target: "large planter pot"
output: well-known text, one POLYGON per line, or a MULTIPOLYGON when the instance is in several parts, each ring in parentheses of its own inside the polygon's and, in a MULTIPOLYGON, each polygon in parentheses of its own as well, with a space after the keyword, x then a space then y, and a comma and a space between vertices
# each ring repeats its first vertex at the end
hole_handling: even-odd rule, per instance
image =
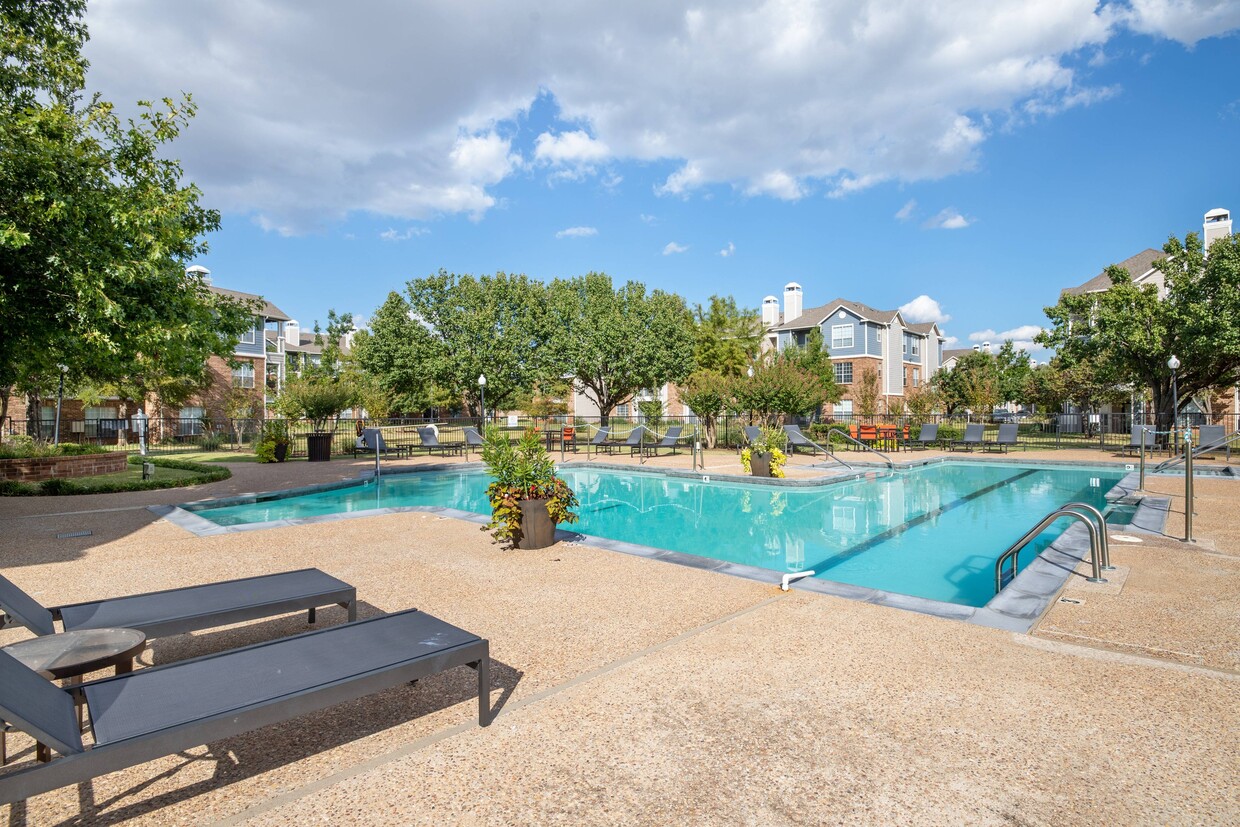
POLYGON ((755 452, 750 455, 751 475, 758 477, 771 477, 771 467, 772 453, 759 453, 755 452))
MULTIPOLYGON (((285 462, 287 458, 289 447, 288 443, 276 443, 274 447, 274 455, 277 462, 285 462)), ((330 442, 329 444, 329 457, 330 455, 330 442)))
POLYGON ((331 447, 333 434, 329 432, 324 432, 320 433, 311 433, 307 435, 307 443, 308 457, 309 461, 314 462, 330 461, 331 457, 331 447))
POLYGON ((516 546, 522 549, 539 549, 554 545, 556 525, 547 510, 547 499, 534 499, 532 500, 521 500, 520 505, 522 515, 520 531, 516 546))

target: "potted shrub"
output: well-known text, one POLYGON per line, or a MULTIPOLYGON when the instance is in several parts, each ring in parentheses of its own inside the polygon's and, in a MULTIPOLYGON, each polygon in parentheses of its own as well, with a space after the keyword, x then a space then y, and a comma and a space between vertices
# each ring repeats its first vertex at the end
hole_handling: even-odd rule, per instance
POLYGON ((286 420, 280 419, 265 420, 260 433, 260 437, 255 447, 255 451, 259 462, 283 462, 287 459, 289 447, 288 425, 286 420))
POLYGON ((787 437, 784 430, 762 426, 758 439, 741 451, 741 464, 745 472, 754 476, 783 478, 785 474, 783 468, 787 461, 785 451, 787 437))
POLYGON ((553 544, 556 524, 577 522, 578 516, 570 510, 579 504, 574 493, 564 481, 555 475, 555 467, 536 431, 532 428, 526 430, 514 447, 506 433, 495 425, 486 427, 481 455, 489 473, 494 479, 486 491, 492 510, 492 519, 483 530, 490 530, 497 541, 510 543, 510 547, 529 549, 543 548, 553 544))
POLYGON ((328 423, 341 412, 353 404, 356 394, 352 385, 342 379, 318 375, 311 375, 290 380, 286 385, 279 402, 280 409, 286 416, 309 419, 311 423, 311 431, 307 436, 308 459, 313 462, 330 460, 333 434, 328 428, 328 423))

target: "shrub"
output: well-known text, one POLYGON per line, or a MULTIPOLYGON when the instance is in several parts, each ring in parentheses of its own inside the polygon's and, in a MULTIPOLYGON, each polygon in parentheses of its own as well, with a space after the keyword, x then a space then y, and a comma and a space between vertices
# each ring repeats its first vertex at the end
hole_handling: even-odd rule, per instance
POLYGON ((58 445, 36 440, 26 435, 19 435, 8 436, 0 446, 0 458, 36 458, 106 453, 107 449, 100 446, 65 442, 58 445))
POLYGON ((130 465, 140 465, 143 461, 152 463, 157 466, 196 472, 200 475, 196 477, 154 479, 150 480, 117 480, 88 485, 76 479, 56 478, 36 484, 30 484, 7 481, 0 484, 0 496, 76 495, 153 490, 187 486, 223 480, 231 477, 231 471, 224 467, 173 459, 146 457, 132 455, 127 459, 130 465))
POLYGON ((520 501, 530 499, 546 499, 549 515, 556 524, 577 522, 578 516, 570 510, 578 505, 576 495, 563 480, 555 475, 554 465, 535 429, 527 429, 515 447, 505 433, 492 424, 486 428, 485 441, 481 454, 489 474, 495 478, 486 491, 492 509, 492 520, 482 529, 491 531, 496 540, 512 542, 520 532, 521 518, 520 501))

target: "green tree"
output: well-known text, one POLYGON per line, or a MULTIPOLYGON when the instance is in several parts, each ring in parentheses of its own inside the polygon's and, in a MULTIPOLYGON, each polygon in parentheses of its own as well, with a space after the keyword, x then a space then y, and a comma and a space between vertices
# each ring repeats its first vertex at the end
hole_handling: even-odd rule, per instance
POLYGON ((924 423, 930 419, 939 403, 938 393, 932 385, 924 384, 919 386, 907 388, 905 394, 905 404, 911 418, 919 423, 924 423))
POLYGON ((707 448, 714 448, 717 441, 717 427, 718 419, 730 406, 735 396, 733 388, 734 382, 743 380, 734 380, 716 371, 700 369, 689 376, 680 387, 680 398, 693 412, 702 424, 707 448))
POLYGON ((359 331, 354 338, 352 351, 355 363, 362 372, 373 378, 389 397, 392 407, 403 412, 420 411, 432 406, 433 361, 438 345, 425 325, 412 317, 409 303, 401 294, 393 291, 371 317, 368 330, 359 331))
POLYGON ((995 357, 999 401, 1026 404, 1028 400, 1025 395, 1031 370, 1028 354, 1022 349, 1018 350, 1012 340, 1008 340, 1003 343, 995 357))
POLYGON ((803 416, 819 409, 828 398, 819 376, 799 364, 796 358, 781 353, 759 362, 755 369, 753 377, 736 381, 733 385, 736 407, 742 410, 753 411, 769 424, 778 416, 803 416))
POLYGON ((1064 367, 1090 361, 1106 381, 1124 382, 1148 389, 1162 425, 1168 425, 1178 414, 1173 407, 1169 357, 1174 354, 1182 361, 1177 377, 1181 407, 1195 395, 1240 383, 1240 236, 1234 234, 1212 243, 1207 257, 1196 234, 1189 233, 1182 242, 1172 235, 1162 249, 1167 256, 1153 264, 1165 277, 1165 295, 1160 299, 1156 285, 1135 285, 1126 269, 1112 266, 1106 269, 1113 285, 1105 291, 1077 296, 1064 295, 1056 305, 1045 310, 1053 326, 1038 337, 1039 343, 1055 348, 1064 367))
POLYGON ((724 376, 737 377, 744 375, 749 365, 755 361, 759 352, 764 331, 760 316, 756 310, 739 308, 733 296, 722 297, 710 296, 708 308, 698 304, 694 310, 695 324, 694 357, 698 368, 716 371, 724 376))
POLYGON ((617 405, 628 401, 644 388, 658 388, 666 382, 682 382, 693 370, 694 327, 689 313, 681 297, 657 290, 648 294, 643 284, 631 281, 615 289, 609 276, 599 272, 567 280, 556 280, 550 287, 551 303, 552 349, 562 374, 571 375, 583 394, 597 405, 604 426, 617 405))
POLYGON ((878 414, 878 403, 881 396, 881 386, 878 368, 867 370, 861 368, 854 380, 853 397, 857 407, 857 411, 862 417, 872 418, 878 414))
POLYGON ((431 345, 423 355, 435 383, 459 399, 465 399, 473 416, 481 413, 480 375, 486 376, 486 398, 489 409, 504 409, 540 380, 557 376, 552 350, 546 287, 523 276, 500 272, 493 276, 454 275, 441 270, 438 274, 409 282, 408 290, 412 315, 429 333, 431 345))
POLYGON ((821 329, 816 327, 807 334, 805 346, 792 345, 783 350, 786 357, 818 378, 823 387, 825 400, 833 403, 838 401, 842 395, 842 390, 835 381, 834 365, 831 360, 821 329))
POLYGON ((140 102, 140 117, 123 121, 100 96, 83 100, 88 64, 80 52, 87 38, 82 0, 10 0, 0 5, 0 319, 0 388, 10 386, 59 362, 70 366, 76 379, 90 383, 130 383, 137 398, 168 383, 201 377, 209 355, 229 355, 236 340, 250 324, 251 307, 211 292, 201 277, 185 274, 185 265, 207 249, 201 237, 218 227, 218 214, 201 206, 198 188, 182 184, 180 163, 168 157, 168 148, 195 113, 191 99, 140 102))
POLYGON ((948 416, 953 416, 967 408, 980 415, 989 414, 999 399, 999 373, 995 357, 988 353, 974 351, 961 357, 952 369, 938 372, 932 382, 948 416))

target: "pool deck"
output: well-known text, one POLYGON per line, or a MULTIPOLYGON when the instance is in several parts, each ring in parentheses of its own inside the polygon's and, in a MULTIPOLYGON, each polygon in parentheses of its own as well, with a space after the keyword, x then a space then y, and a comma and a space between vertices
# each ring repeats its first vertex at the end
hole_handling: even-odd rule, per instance
MULTIPOLYGON (((1147 488, 1171 500, 1165 536, 1110 544, 1116 573, 1106 585, 1073 579, 1031 633, 1017 634, 819 594, 791 591, 715 573, 563 542, 542 551, 502 552, 476 525, 427 514, 402 514, 197 538, 148 511, 147 507, 352 478, 373 464, 362 460, 278 465, 233 464, 233 479, 195 488, 125 494, 1 499, 3 573, 45 603, 67 602, 315 565, 357 586, 362 616, 415 606, 491 640, 497 717, 486 730, 476 727, 473 674, 465 668, 304 718, 135 767, 0 810, 9 823, 262 824, 560 824, 1224 823, 1240 821, 1240 529, 1240 479, 1198 478, 1194 545, 1183 544, 1183 478, 1150 478, 1147 488), (57 533, 83 530, 90 537, 57 539, 57 533)), ((143 662, 162 663, 304 630, 304 615, 154 641, 143 662)), ((1121 461, 1098 451, 1035 452, 1007 458, 1095 462, 1121 461)), ((735 453, 708 453, 708 473, 735 473, 735 453)), ((18 763, 32 758, 30 740, 17 733, 9 741, 18 763)), ((789 477, 822 474, 798 455, 789 477)), ((682 456, 655 459, 646 466, 689 468, 682 456)), ((343 610, 322 610, 320 624, 343 621, 343 610)), ((23 630, 8 630, 0 644, 28 637, 23 630)), ((921 460, 933 451, 894 456, 921 460)), ((401 465, 442 463, 423 457, 401 465)))

